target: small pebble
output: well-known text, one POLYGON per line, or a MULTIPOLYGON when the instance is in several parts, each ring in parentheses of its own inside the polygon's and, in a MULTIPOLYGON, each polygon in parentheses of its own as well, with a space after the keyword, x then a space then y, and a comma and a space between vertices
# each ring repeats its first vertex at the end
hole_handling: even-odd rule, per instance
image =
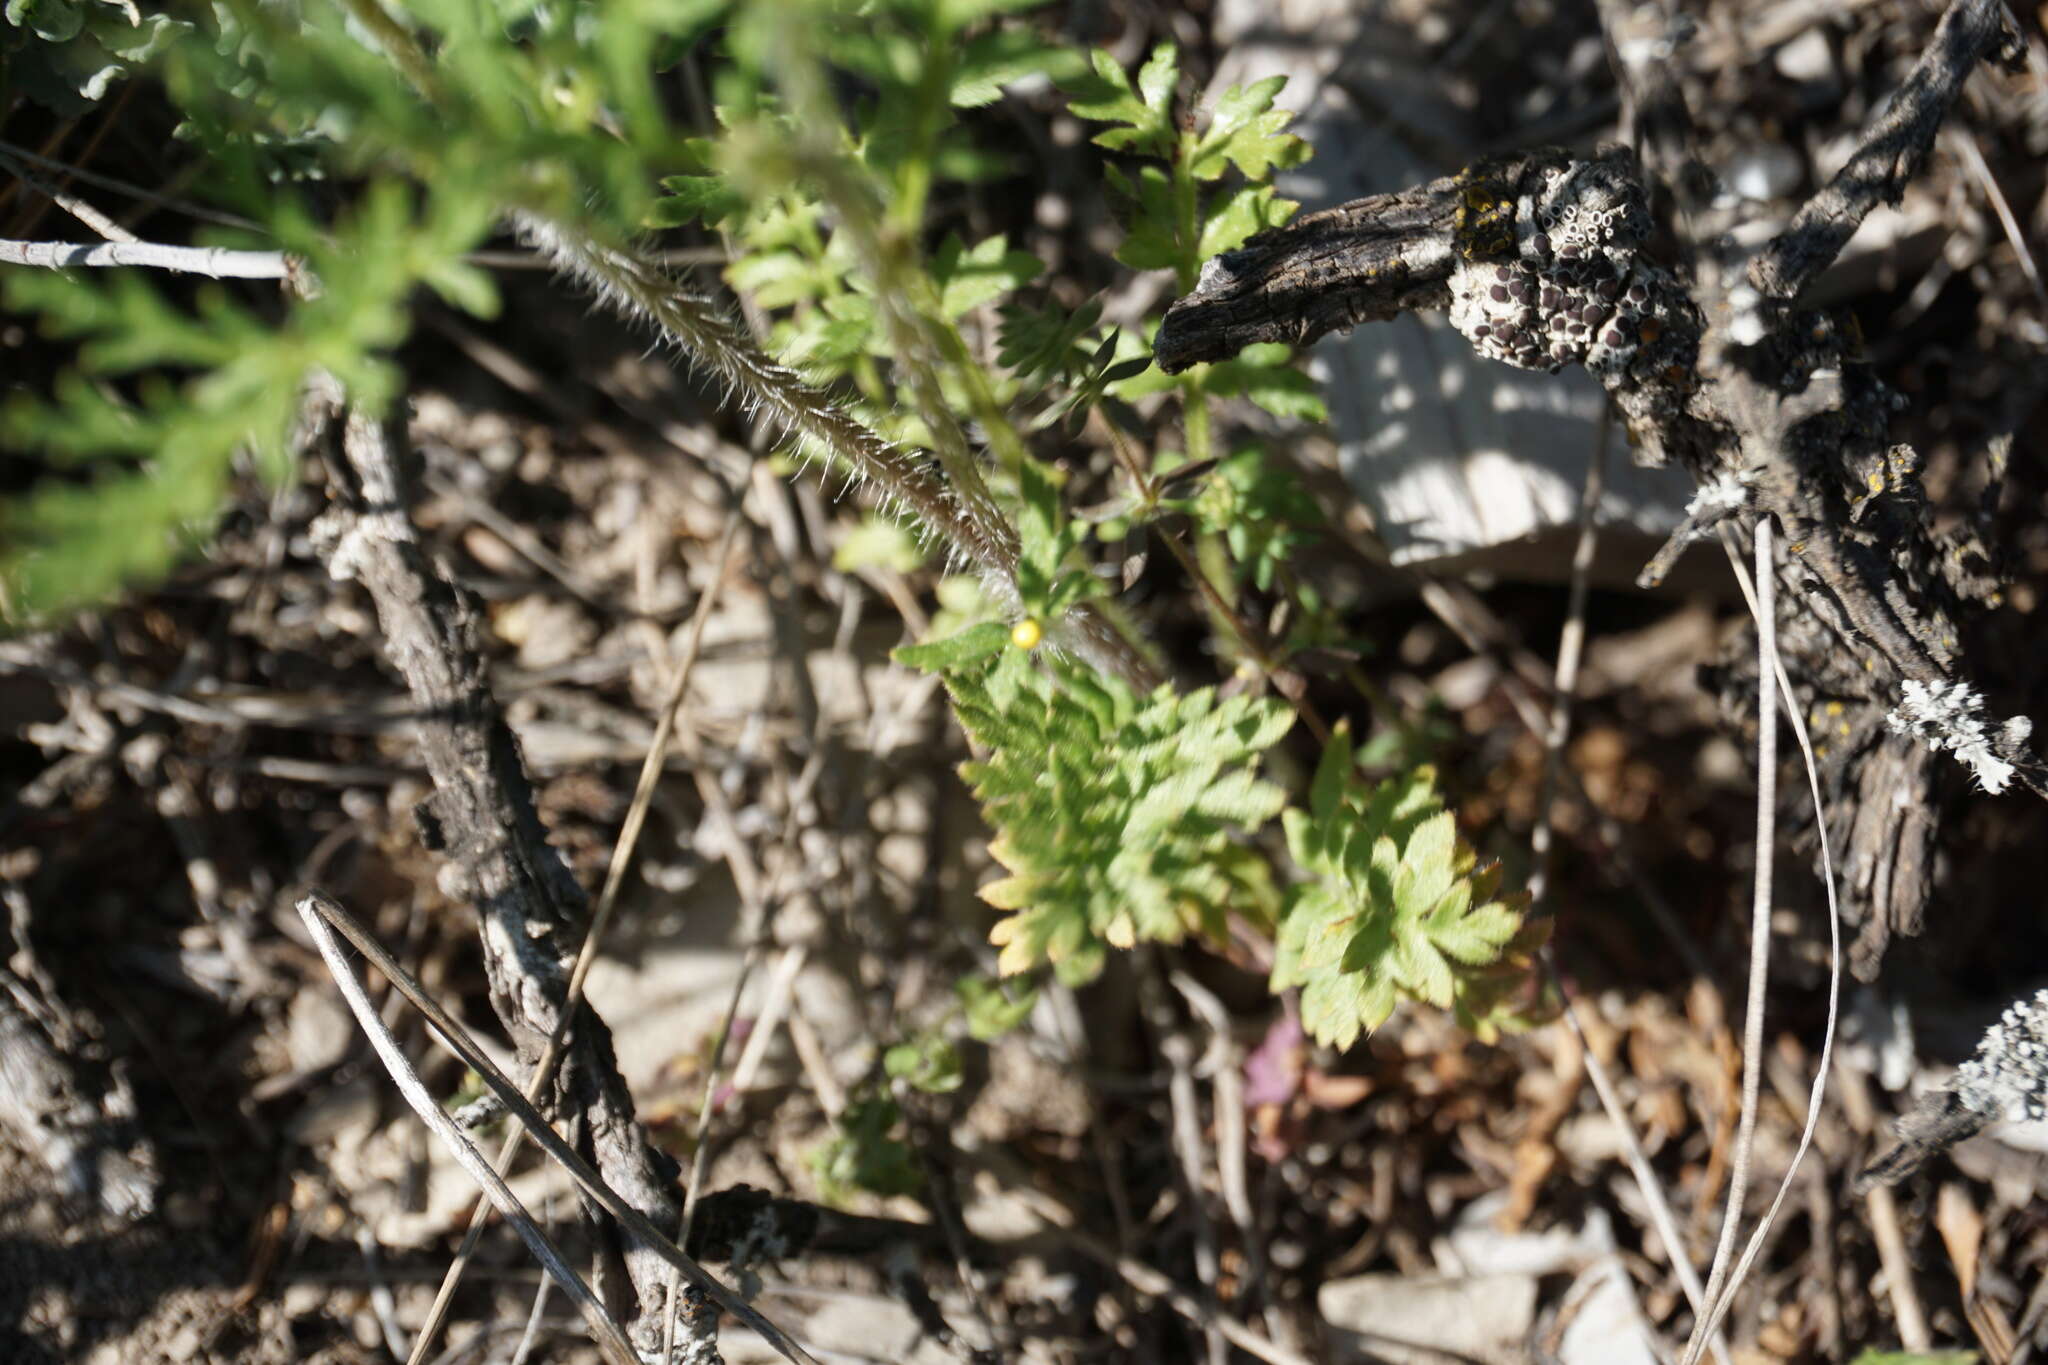
POLYGON ((1751 201, 1768 201, 1786 197, 1799 188, 1804 178, 1804 161, 1797 152, 1782 143, 1763 143, 1744 153, 1729 166, 1725 183, 1738 195, 1751 201))

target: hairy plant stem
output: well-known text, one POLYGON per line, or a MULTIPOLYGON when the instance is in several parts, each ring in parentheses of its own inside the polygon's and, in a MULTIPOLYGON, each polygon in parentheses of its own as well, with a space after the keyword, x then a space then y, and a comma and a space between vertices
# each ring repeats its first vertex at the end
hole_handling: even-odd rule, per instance
MULTIPOLYGON (((725 383, 757 415, 798 439, 806 451, 836 464, 852 478, 874 485, 891 508, 911 516, 945 540, 955 555, 978 570, 986 589, 1007 614, 1017 611, 1015 535, 992 503, 970 506, 933 470, 868 427, 831 396, 772 360, 712 301, 682 292, 666 274, 632 251, 599 244, 586 230, 531 212, 514 216, 523 237, 623 316, 652 325, 667 340, 725 383)), ((1100 672, 1119 677, 1142 693, 1159 684, 1159 671, 1129 639, 1106 604, 1082 602, 1052 627, 1054 642, 1100 672)))

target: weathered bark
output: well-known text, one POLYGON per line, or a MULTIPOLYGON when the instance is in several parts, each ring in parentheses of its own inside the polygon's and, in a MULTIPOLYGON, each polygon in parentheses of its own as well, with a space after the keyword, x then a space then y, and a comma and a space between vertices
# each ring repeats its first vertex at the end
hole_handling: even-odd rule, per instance
POLYGON ((1896 205, 1925 161, 1941 125, 1968 76, 1985 57, 2017 54, 2019 39, 2007 24, 2004 0, 1957 0, 1943 15, 1930 44, 1881 117, 1868 129, 1855 155, 1821 192, 1804 204, 1792 223, 1750 263, 1749 282, 1768 299, 1792 300, 1836 258, 1869 213, 1881 204, 1896 205))
MULTIPOLYGON (((403 678, 423 718, 418 723, 419 747, 436 789, 419 814, 425 834, 446 858, 439 880, 444 894, 476 905, 493 1006, 527 1069, 535 1065, 560 1021, 579 932, 588 916, 587 898, 545 836, 515 740, 491 691, 474 638, 474 614, 425 552, 412 524, 396 451, 402 434, 349 411, 335 464, 348 493, 315 527, 331 573, 362 582, 376 605, 387 659, 403 678)), ((604 1181, 655 1224, 672 1227, 680 1210, 672 1164, 649 1145, 615 1060, 608 1028, 586 1003, 576 1008, 552 1103, 604 1181)), ((614 1243, 638 1302, 640 1330, 657 1333, 670 1275, 663 1260, 624 1239, 614 1243)))

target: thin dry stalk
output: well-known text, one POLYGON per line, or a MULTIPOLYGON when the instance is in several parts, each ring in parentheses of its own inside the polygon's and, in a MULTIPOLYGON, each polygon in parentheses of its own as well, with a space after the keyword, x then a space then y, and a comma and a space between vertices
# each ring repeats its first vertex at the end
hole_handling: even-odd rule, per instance
MULTIPOLYGON (((1746 998, 1741 1112, 1723 1223, 1708 1282, 1709 1304, 1719 1304, 1742 1215, 1754 1143, 1761 1075, 1764 1014, 1768 983, 1770 926, 1775 835, 1777 736, 1777 673, 1775 667, 1775 561, 1770 517, 1762 516, 1754 523, 1759 664, 1757 804, 1751 926, 1750 969, 1746 998)), ((1694 1362, 1713 1315, 1699 1319, 1684 1357, 1684 1365, 1694 1362)))
POLYGON ((1582 490, 1576 540, 1571 565, 1567 617, 1560 636, 1553 681, 1550 720, 1543 734, 1544 756, 1537 806, 1537 823, 1530 837, 1534 864, 1528 887, 1532 904, 1543 905, 1551 873, 1553 836, 1552 813, 1565 746, 1569 733, 1585 636, 1584 624, 1589 572, 1598 540, 1597 511, 1604 486, 1607 451, 1612 424, 1610 408, 1604 408, 1582 490))
POLYGON ((297 908, 348 1005, 405 1100, 488 1195, 540 1263, 576 1304, 602 1353, 615 1365, 641 1365, 623 1332, 542 1228, 534 1221, 504 1181, 433 1098, 378 1015, 324 917, 317 892, 300 900, 297 908))
MULTIPOLYGON (((1624 1159, 1646 1200, 1652 1225, 1664 1247, 1670 1264, 1697 1319, 1703 1320, 1708 1299, 1685 1247, 1683 1236, 1660 1182, 1643 1151, 1626 1108, 1605 1065, 1594 1048, 1546 944, 1541 960, 1563 1003, 1563 1019, 1576 1037, 1588 1076, 1600 1102, 1621 1140, 1624 1159)), ((1732 1365, 1727 1345, 1717 1331, 1708 1340, 1718 1365, 1732 1365)))
POLYGON ((2044 283, 2030 244, 2006 196, 1986 160, 1975 136, 1968 129, 1952 130, 1949 135, 1952 145, 1956 147, 1983 189, 1994 210, 2037 301, 2043 309, 2044 321, 2048 321, 2048 288, 2044 283))
POLYGON ((76 220, 108 241, 134 243, 140 239, 87 202, 39 179, 13 158, 0 151, 0 169, 4 169, 70 214, 76 220))
POLYGON ((511 1359, 510 1365, 525 1365, 537 1341, 546 1303, 552 1282, 544 1277, 537 1286, 526 1323, 511 1359))
MULTIPOLYGON (((709 1165, 709 1131, 724 1053, 733 1030, 742 996, 763 954, 758 943, 749 947, 734 981, 733 988, 706 1067, 705 1081, 692 1136, 692 1163, 675 1240, 679 1246, 688 1246, 709 1165)), ((672 1351, 680 1313, 676 1294, 669 1295, 664 1328, 665 1349, 672 1351)), ((731 821, 727 819, 729 849, 739 847, 737 836, 730 833, 731 821)), ((716 790, 716 780, 702 775, 716 790)))
POLYGON ((1139 975, 1140 995, 1146 1015, 1159 1036, 1158 1046, 1169 1067, 1168 1092, 1172 1124, 1172 1144, 1178 1163, 1193 1226, 1195 1270, 1212 1317, 1203 1329, 1209 1365, 1226 1365, 1229 1346, 1213 1319, 1221 1302, 1217 1287, 1220 1269, 1216 1232, 1207 1197, 1208 1151, 1203 1137, 1199 1093, 1194 1074, 1195 1044, 1172 1011, 1159 979, 1164 975, 1156 953, 1148 953, 1139 975))
POLYGON ((14 160, 60 174, 66 178, 124 195, 195 219, 250 232, 264 233, 265 227, 256 221, 161 193, 129 182, 46 156, 10 142, 0 141, 0 153, 14 160))
MULTIPOLYGON (((1569 590, 1567 620, 1561 633, 1552 686, 1552 703, 1548 721, 1539 731, 1545 748, 1536 827, 1531 836, 1535 865, 1529 887, 1532 903, 1541 906, 1548 888, 1552 848, 1551 810, 1561 778, 1585 636, 1584 619, 1590 567, 1597 544, 1597 511, 1604 481, 1612 412, 1604 412, 1583 488, 1569 590)), ((1649 1207, 1652 1224, 1666 1248, 1671 1265, 1697 1317, 1707 1302, 1662 1186, 1644 1154, 1630 1118, 1600 1056, 1588 1038, 1562 976, 1547 948, 1541 959, 1563 1005, 1563 1018, 1580 1045, 1578 1049, 1599 1101, 1622 1139, 1624 1158, 1649 1207)), ((1726 1344, 1716 1334, 1711 1344, 1719 1365, 1729 1365, 1726 1344)))
POLYGON ((1220 1333, 1231 1345, 1271 1365, 1311 1365, 1309 1358, 1276 1343, 1227 1314, 1216 1313, 1158 1269, 1120 1253, 1079 1229, 1076 1214, 1052 1195, 1033 1187, 1027 1180, 1018 1179, 1005 1182, 1029 1211, 1052 1231, 1055 1237, 1117 1274, 1133 1291, 1162 1301, 1191 1324, 1205 1329, 1212 1320, 1220 1333))
MULTIPOLYGON (((1865 1207, 1902 1345, 1907 1352, 1924 1352, 1933 1348, 1932 1334, 1915 1288, 1913 1260, 1898 1215, 1895 1198, 1889 1185, 1876 1184, 1865 1191, 1865 1207)), ((1845 1063, 1837 1062, 1843 1106, 1853 1128, 1867 1134, 1875 1129, 1875 1116, 1863 1076, 1845 1063)))
POLYGON ((1817 765, 1809 731, 1775 647, 1775 631, 1766 633, 1762 624, 1768 617, 1758 591, 1744 570, 1732 539, 1723 527, 1722 544, 1760 630, 1760 650, 1768 650, 1771 674, 1777 681, 1781 700, 1799 745, 1815 809, 1824 887, 1829 909, 1830 965, 1828 1009, 1822 1046, 1801 1136, 1775 1197, 1757 1227, 1706 1321, 1711 1332, 1732 1305, 1733 1296, 1761 1252, 1817 1130, 1838 1026, 1841 965, 1841 918, 1827 826, 1827 813, 1820 788, 1817 765))

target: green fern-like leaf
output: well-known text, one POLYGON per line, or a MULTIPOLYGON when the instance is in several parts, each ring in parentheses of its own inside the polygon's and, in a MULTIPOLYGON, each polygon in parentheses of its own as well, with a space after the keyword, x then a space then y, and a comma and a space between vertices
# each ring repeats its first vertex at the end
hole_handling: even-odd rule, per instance
POLYGON ((995 834, 990 852, 1009 874, 981 888, 982 899, 1008 914, 992 930, 1003 974, 1010 976, 1049 962, 1069 984, 1089 980, 1100 970, 1108 948, 1222 935, 1231 909, 1264 917, 1276 899, 1264 861, 1233 840, 1235 831, 1256 829, 1280 810, 1285 794, 1254 771, 1259 756, 1290 728, 1293 713, 1279 700, 1218 696, 1212 688, 1181 696, 1164 687, 1142 698, 1118 681, 1009 648, 987 663, 985 630, 975 642, 927 647, 909 660, 933 664, 980 655, 984 661, 948 668, 945 677, 961 724, 987 755, 961 767, 995 834))
POLYGON ((1301 988, 1303 1024, 1320 1042, 1343 1049, 1382 1024, 1402 998, 1456 1010, 1460 1023, 1485 1040, 1537 1017, 1522 999, 1549 922, 1525 919, 1526 894, 1500 895, 1498 865, 1481 866, 1436 792, 1434 771, 1424 766, 1375 785, 1358 773, 1348 732, 1340 729, 1327 748, 1311 788, 1309 810, 1289 809, 1282 818, 1292 856, 1314 880, 1294 889, 1277 937, 1272 989, 1301 988))

